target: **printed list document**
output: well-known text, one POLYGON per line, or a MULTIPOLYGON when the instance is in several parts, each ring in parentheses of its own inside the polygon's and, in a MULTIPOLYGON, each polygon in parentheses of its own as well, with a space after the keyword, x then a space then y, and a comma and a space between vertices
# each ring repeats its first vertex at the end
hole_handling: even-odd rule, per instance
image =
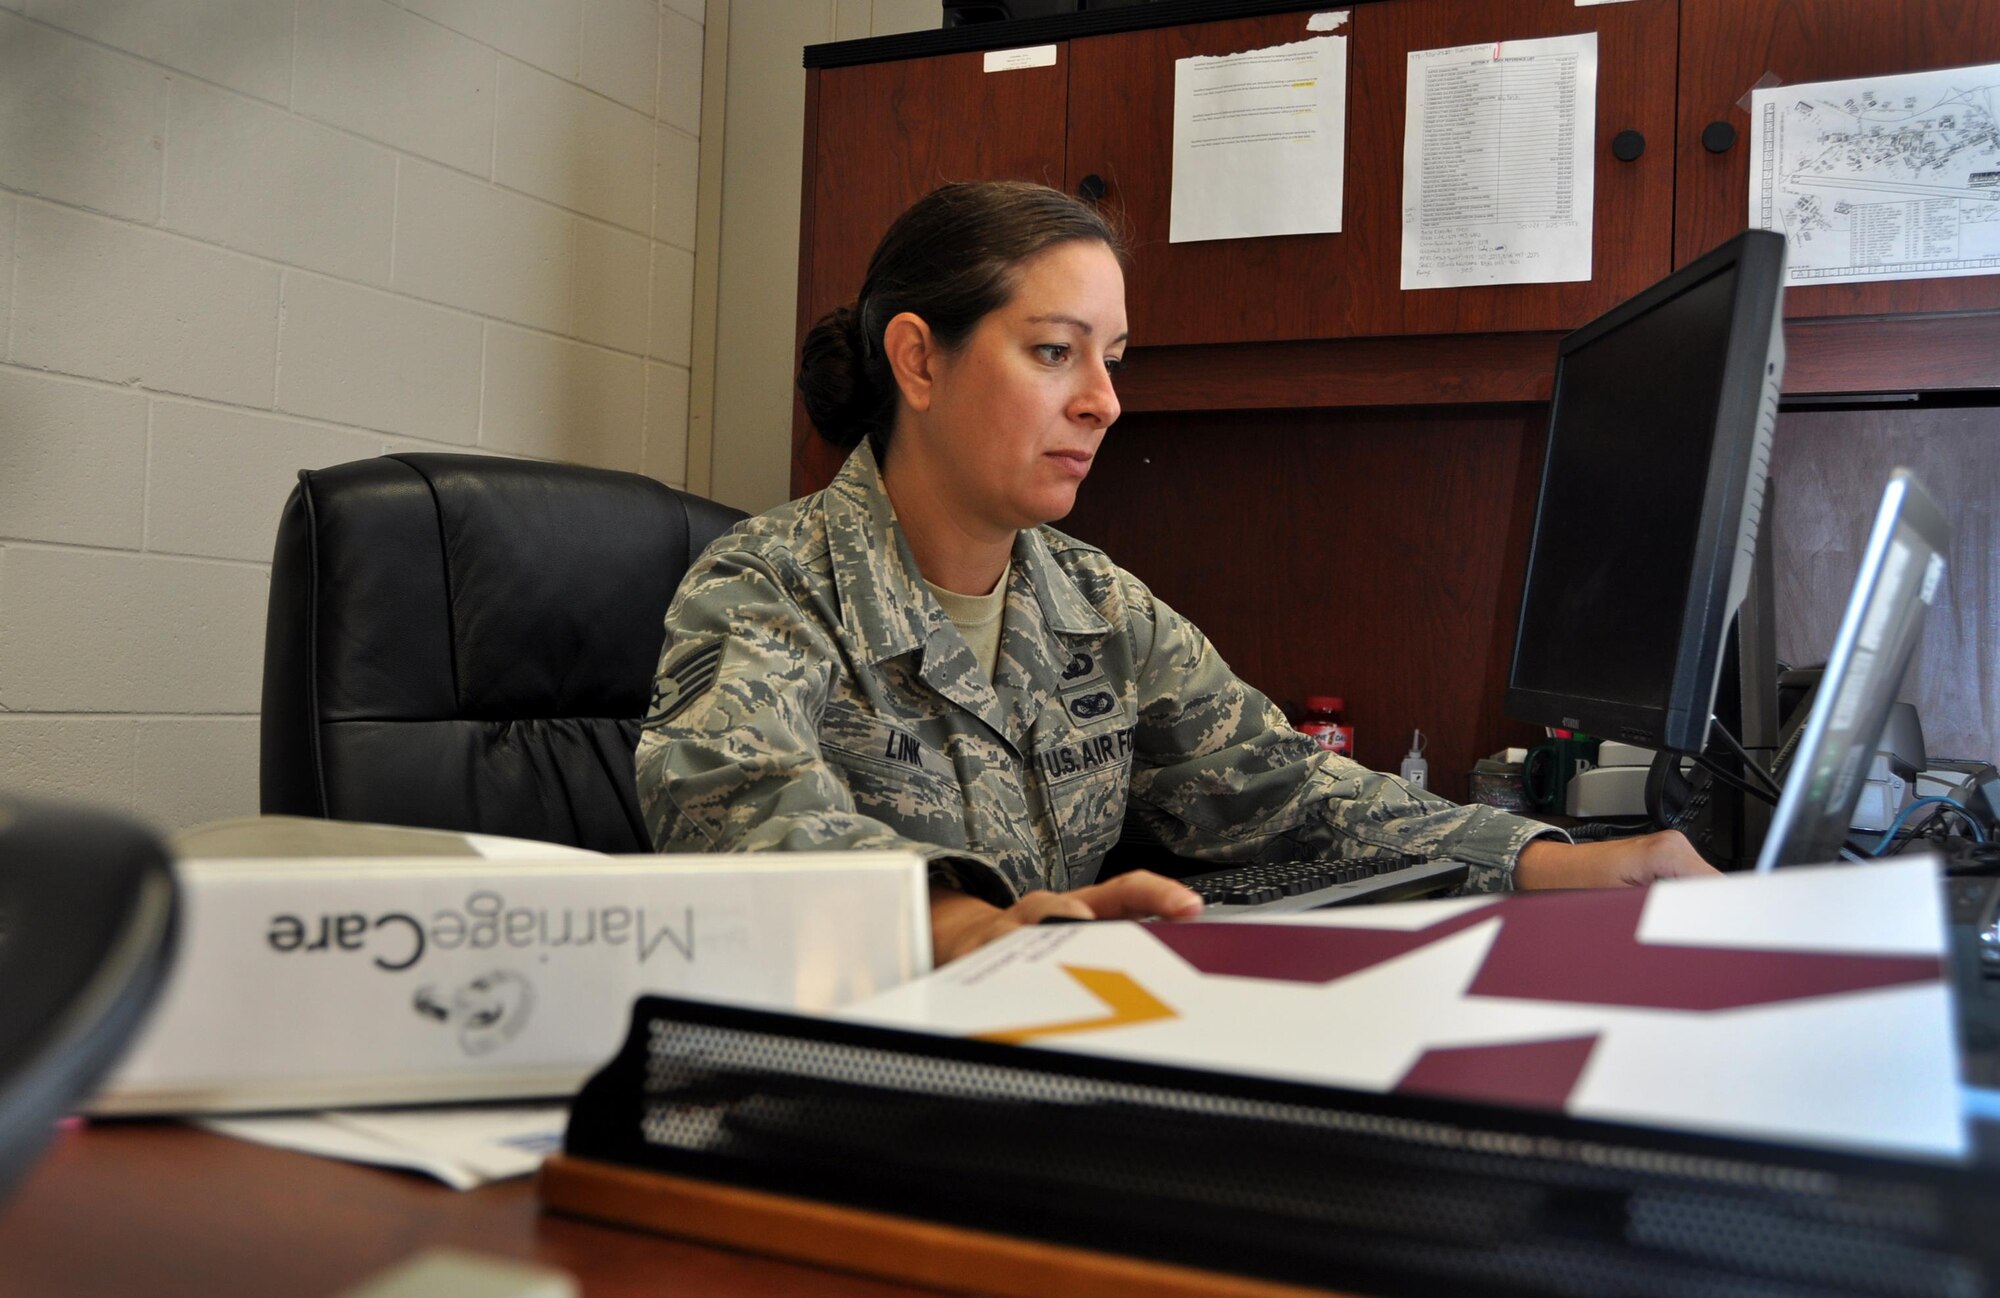
POLYGON ((1597 39, 1594 33, 1410 52, 1408 59, 1401 287, 1407 290, 1499 284, 1580 281, 1592 278, 1592 257, 1597 39))
POLYGON ((1748 224, 1785 233, 1788 244, 1787 284, 1796 285, 1978 275, 2000 272, 2000 63, 1948 70, 1772 87, 1753 91, 1748 224))
POLYGON ((1330 35, 1232 55, 1192 57, 1176 60, 1170 243, 1340 231, 1342 217, 1346 115, 1346 36, 1330 35))

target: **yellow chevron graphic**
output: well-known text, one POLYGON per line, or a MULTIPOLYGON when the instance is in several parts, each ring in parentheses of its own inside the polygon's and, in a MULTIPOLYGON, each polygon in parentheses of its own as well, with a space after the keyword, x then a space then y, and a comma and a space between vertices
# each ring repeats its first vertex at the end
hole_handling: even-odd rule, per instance
POLYGON ((1024 1043, 1038 1038, 1117 1027, 1149 1021, 1177 1017, 1177 1012, 1148 992, 1126 973, 1112 970, 1083 968, 1063 964, 1062 969, 1113 1011, 1108 1015, 975 1034, 975 1039, 1012 1044, 1024 1043))

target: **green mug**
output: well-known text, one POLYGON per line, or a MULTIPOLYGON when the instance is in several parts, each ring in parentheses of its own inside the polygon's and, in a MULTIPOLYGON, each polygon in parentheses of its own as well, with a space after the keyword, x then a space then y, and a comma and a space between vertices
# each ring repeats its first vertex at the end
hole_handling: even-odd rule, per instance
POLYGON ((1537 810, 1561 813, 1565 811, 1567 787, 1577 773, 1594 768, 1597 763, 1600 740, 1578 736, 1552 740, 1529 750, 1523 766, 1524 785, 1528 800, 1537 810))

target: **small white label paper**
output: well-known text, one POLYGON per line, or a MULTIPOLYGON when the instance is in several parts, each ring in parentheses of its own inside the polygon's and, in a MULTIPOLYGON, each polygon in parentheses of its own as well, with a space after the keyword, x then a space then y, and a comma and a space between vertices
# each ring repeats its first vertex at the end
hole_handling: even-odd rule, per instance
POLYGON ((1412 52, 1408 56, 1401 288, 1405 290, 1503 284, 1587 281, 1592 275, 1595 104, 1598 58, 1595 32, 1412 52))
POLYGON ((983 60, 983 72, 990 73, 1053 66, 1057 60, 1057 46, 1052 43, 1040 46, 985 52, 983 60))
POLYGON ((1237 54, 1176 60, 1170 243, 1340 231, 1342 215, 1346 116, 1346 36, 1329 35, 1237 54))
POLYGON ((1949 70, 1754 89, 1751 99, 1749 225, 1784 232, 1788 241, 1787 284, 1797 285, 1963 276, 2000 273, 2000 63, 1949 70))

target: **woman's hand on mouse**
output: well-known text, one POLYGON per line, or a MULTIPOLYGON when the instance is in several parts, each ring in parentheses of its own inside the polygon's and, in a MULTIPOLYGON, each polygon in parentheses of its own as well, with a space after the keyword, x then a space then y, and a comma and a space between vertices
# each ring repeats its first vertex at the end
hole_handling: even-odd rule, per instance
POLYGON ((930 905, 934 960, 940 966, 1020 928, 1054 917, 1087 920, 1098 919, 1189 918, 1200 913, 1203 904, 1196 893, 1179 882, 1148 871, 1134 871, 1103 882, 1063 892, 1037 890, 1026 894, 1005 910, 970 895, 944 887, 932 887, 930 905))

